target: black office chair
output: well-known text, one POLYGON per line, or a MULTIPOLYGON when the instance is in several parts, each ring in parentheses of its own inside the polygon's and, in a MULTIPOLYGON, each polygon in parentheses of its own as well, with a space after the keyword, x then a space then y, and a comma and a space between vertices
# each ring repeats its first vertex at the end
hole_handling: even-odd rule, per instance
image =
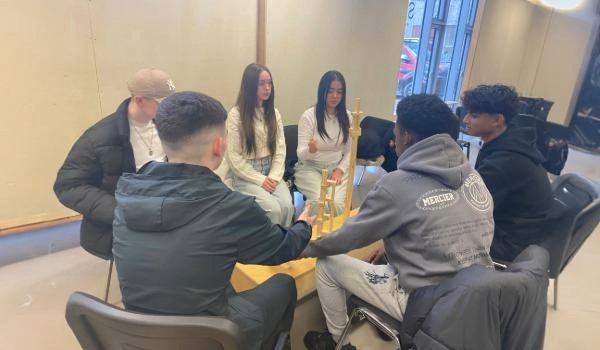
POLYGON ((81 224, 82 226, 82 231, 80 234, 80 243, 82 248, 89 253, 97 257, 109 262, 107 279, 105 285, 104 301, 108 302, 109 293, 111 284, 112 274, 114 263, 114 258, 112 252, 113 237, 112 232, 112 226, 99 226, 89 220, 84 219, 81 224), (87 225, 88 227, 88 232, 83 228, 87 225))
POLYGON ((350 332, 355 317, 363 318, 377 328, 384 335, 394 341, 398 349, 507 349, 541 349, 543 345, 546 318, 548 277, 548 251, 538 246, 532 245, 526 249, 503 271, 496 271, 480 265, 473 265, 459 271, 454 277, 439 284, 415 289, 410 294, 402 323, 379 309, 354 296, 350 297, 350 303, 355 305, 338 344, 338 350, 350 332))
POLYGON ((550 255, 549 277, 554 280, 554 301, 553 308, 557 310, 558 280, 560 274, 572 259, 588 237, 594 231, 600 220, 600 184, 580 175, 574 174, 565 174, 558 177, 552 184, 554 202, 557 212, 557 218, 550 220, 548 224, 550 235, 541 245, 549 251, 550 255))
POLYGON ((542 155, 544 159, 541 164, 547 171, 555 175, 560 175, 566 163, 568 156, 568 145, 567 140, 571 139, 571 133, 570 129, 561 125, 549 122, 535 116, 526 114, 518 114, 513 119, 511 124, 516 127, 527 127, 536 129, 536 144, 539 151, 542 155))
POLYGON ((360 122, 361 132, 357 146, 357 158, 356 165, 364 167, 358 182, 359 187, 361 183, 367 166, 380 166, 388 172, 396 170, 396 165, 397 157, 393 149, 389 146, 389 142, 393 139, 393 132, 394 122, 380 118, 371 116, 367 116, 360 122))
POLYGON ((87 249, 85 244, 82 240, 82 246, 86 251, 95 256, 108 261, 109 262, 107 278, 105 285, 104 302, 108 302, 109 293, 111 284, 112 274, 114 267, 114 257, 112 253, 112 244, 113 240, 112 235, 112 231, 110 234, 108 245, 105 243, 102 251, 97 250, 93 250, 87 249))
POLYGON ((542 98, 526 97, 521 96, 519 99, 519 113, 522 114, 529 115, 542 121, 546 121, 550 110, 553 105, 553 101, 546 100, 542 98))
POLYGON ((298 191, 294 181, 295 166, 298 161, 297 151, 298 143, 298 125, 284 125, 284 134, 286 146, 286 150, 285 167, 284 172, 283 179, 286 183, 290 191, 292 197, 292 201, 294 201, 294 192, 298 191))
POLYGON ((84 350, 139 349, 151 350, 174 349, 183 350, 190 349, 218 349, 235 350, 244 348, 244 337, 238 325, 224 317, 210 316, 175 316, 149 315, 126 311, 105 303, 99 299, 85 293, 75 292, 69 298, 66 309, 66 319, 78 340, 84 350))

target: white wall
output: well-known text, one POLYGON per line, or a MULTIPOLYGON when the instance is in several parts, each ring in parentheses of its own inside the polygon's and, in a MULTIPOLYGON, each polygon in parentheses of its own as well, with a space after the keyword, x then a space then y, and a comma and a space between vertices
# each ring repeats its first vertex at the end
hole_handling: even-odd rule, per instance
POLYGON ((370 1, 358 0, 303 0, 279 0, 267 2, 267 64, 272 72, 276 88, 276 104, 284 119, 285 124, 296 124, 302 112, 316 102, 318 81, 327 70, 338 70, 344 75, 347 85, 347 108, 353 111, 356 97, 361 98, 361 109, 365 114, 391 119, 395 98, 395 87, 399 64, 407 5, 407 0, 374 0, 370 1))
POLYGON ((569 12, 552 11, 537 6, 534 16, 544 18, 547 22, 547 32, 543 37, 530 35, 532 39, 537 38, 544 43, 536 63, 530 63, 531 66, 538 66, 530 89, 522 91, 528 95, 542 97, 555 102, 547 120, 562 124, 568 125, 572 115, 594 43, 597 31, 598 17, 596 11, 597 1, 587 0, 580 8, 569 12))
MULTIPOLYGON (((228 110, 235 102, 243 69, 256 58, 257 0, 89 0, 68 0, 47 2, 32 0, 0 1, 0 31, 3 35, 3 50, 0 56, 0 92, 3 97, 2 127, 0 131, 0 147, 3 151, 0 176, 0 229, 74 215, 57 201, 52 190, 56 174, 71 146, 84 130, 113 111, 128 94, 124 83, 138 68, 154 66, 170 73, 178 89, 202 91, 219 99, 228 110)), ((393 108, 395 80, 398 68, 407 0, 272 0, 267 2, 267 64, 273 72, 277 90, 276 103, 287 123, 296 123, 301 112, 315 101, 318 79, 327 69, 338 69, 344 73, 348 82, 350 109, 354 96, 361 97, 364 113, 389 117, 393 108)))
POLYGON ((84 130, 103 117, 113 112, 121 101, 128 96, 125 81, 140 67, 155 66, 170 73, 179 90, 199 90, 220 99, 226 107, 235 101, 242 69, 256 57, 256 2, 246 0, 140 0, 44 1, 0 1, 2 43, 3 49, 0 58, 1 91, 4 111, 1 115, 0 142, 2 169, 0 173, 0 229, 27 223, 42 221, 76 214, 60 205, 51 189, 57 172, 71 146, 84 130))
POLYGON ((555 102, 548 117, 550 121, 567 125, 570 119, 593 44, 597 28, 596 0, 586 0, 580 8, 572 11, 555 11, 529 3, 524 0, 486 0, 482 22, 477 40, 472 69, 467 87, 473 87, 479 84, 502 83, 515 86, 523 96, 542 97, 555 102))
POLYGON ((476 43, 471 43, 475 48, 468 88, 481 84, 490 83, 502 83, 512 85, 516 85, 521 73, 521 66, 528 44, 526 38, 530 27, 530 23, 534 6, 524 0, 486 0, 482 15, 481 23, 476 43))

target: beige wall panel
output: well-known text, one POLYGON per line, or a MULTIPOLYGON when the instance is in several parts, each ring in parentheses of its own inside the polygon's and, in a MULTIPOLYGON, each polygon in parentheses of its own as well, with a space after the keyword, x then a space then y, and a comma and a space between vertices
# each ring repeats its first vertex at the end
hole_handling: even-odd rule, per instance
POLYGON ((537 6, 534 7, 530 18, 529 29, 528 33, 524 37, 527 41, 527 48, 524 53, 523 59, 520 70, 520 75, 516 86, 519 92, 525 96, 532 96, 532 92, 535 82, 539 67, 538 63, 542 58, 546 35, 550 26, 552 15, 551 11, 546 8, 537 6))
POLYGON ((523 0, 486 0, 477 43, 468 87, 473 87, 480 84, 500 83, 517 86, 520 78, 522 61, 529 45, 527 35, 529 31, 533 8, 531 4, 523 0))
POLYGON ((572 113, 587 64, 598 22, 596 11, 597 2, 593 0, 586 0, 582 6, 572 11, 556 11, 531 4, 522 0, 487 0, 474 59, 469 85, 471 87, 484 83, 502 83, 515 86, 522 95, 544 98, 555 102, 548 117, 550 121, 567 125, 572 113))
POLYGON ((395 87, 400 57, 407 4, 407 0, 376 0, 372 1, 356 0, 278 0, 267 1, 267 65, 272 72, 276 88, 276 106, 281 112, 285 124, 296 124, 302 112, 316 102, 317 86, 320 78, 325 71, 333 69, 341 71, 345 76, 348 90, 347 99, 348 109, 354 110, 354 97, 361 97, 361 106, 366 115, 373 115, 391 119, 395 98, 395 87))
POLYGON ((551 17, 543 52, 538 63, 538 68, 535 81, 531 91, 531 96, 538 96, 555 102, 547 119, 556 123, 568 125, 576 102, 583 75, 586 71, 590 53, 593 45, 596 31, 597 18, 590 16, 586 16, 579 12, 567 13, 555 12, 551 17))
POLYGON ((136 70, 143 67, 156 67, 164 70, 172 76, 178 91, 191 90, 204 92, 220 100, 227 110, 236 99, 243 68, 256 58, 256 2, 245 0, 125 0, 121 1, 107 0, 93 0, 92 5, 92 20, 94 31, 96 52, 103 110, 105 114, 112 112, 121 100, 127 96, 125 81, 136 70))
POLYGON ((228 109, 235 100, 243 68, 256 57, 256 2, 246 0, 184 0, 162 1, 158 0, 88 1, 79 0, 48 2, 25 0, 0 3, 0 10, 4 15, 0 27, 3 37, 3 53, 0 57, 0 74, 6 79, 0 85, 5 111, 2 115, 3 126, 0 130, 0 145, 6 152, 2 159, 6 171, 0 172, 0 229, 75 214, 59 204, 51 190, 57 172, 71 146, 82 132, 101 118, 113 112, 122 99, 128 96, 125 81, 135 70, 147 66, 160 67, 171 74, 179 90, 198 90, 219 98, 228 109))
POLYGON ((55 200, 52 188, 56 173, 72 144, 85 128, 96 120, 99 110, 88 19, 88 2, 79 0, 49 1, 0 1, 2 44, 2 54, 0 58, 0 74, 2 81, 0 87, 3 109, 1 116, 0 142, 2 169, 0 173, 0 228, 8 227, 73 214, 55 200))

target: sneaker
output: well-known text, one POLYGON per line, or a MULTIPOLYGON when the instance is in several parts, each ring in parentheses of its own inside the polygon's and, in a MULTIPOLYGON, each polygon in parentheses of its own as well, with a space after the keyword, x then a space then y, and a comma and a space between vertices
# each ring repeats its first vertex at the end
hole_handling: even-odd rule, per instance
MULTIPOLYGON (((333 339, 331 334, 327 331, 323 332, 313 331, 308 331, 304 337, 304 344, 308 350, 335 350, 337 344, 333 339)), ((342 346, 341 350, 356 350, 356 347, 350 343, 342 346)))

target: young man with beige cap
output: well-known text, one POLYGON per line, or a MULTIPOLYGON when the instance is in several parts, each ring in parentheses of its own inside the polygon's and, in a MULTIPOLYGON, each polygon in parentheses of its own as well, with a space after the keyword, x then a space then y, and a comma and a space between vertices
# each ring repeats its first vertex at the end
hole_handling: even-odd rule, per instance
POLYGON ((112 240, 112 223, 116 204, 114 194, 117 181, 122 174, 135 172, 151 160, 163 161, 165 157, 153 120, 161 100, 175 92, 175 85, 167 73, 154 68, 145 68, 135 73, 127 83, 131 96, 123 101, 114 113, 104 118, 85 131, 81 137, 76 141, 59 171, 54 186, 54 190, 60 202, 67 207, 81 213, 83 217, 80 232, 80 242, 82 247, 92 254, 107 259, 111 258, 112 240))

